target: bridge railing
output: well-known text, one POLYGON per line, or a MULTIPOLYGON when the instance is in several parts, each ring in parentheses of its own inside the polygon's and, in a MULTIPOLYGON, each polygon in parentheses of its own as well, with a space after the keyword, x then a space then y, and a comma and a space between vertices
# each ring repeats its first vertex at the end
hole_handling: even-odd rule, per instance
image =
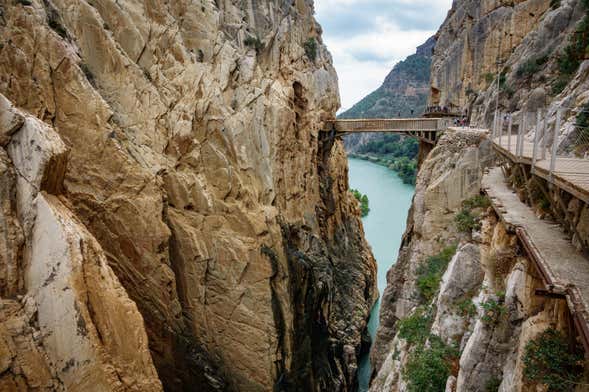
POLYGON ((413 118, 409 119, 349 119, 328 121, 327 126, 339 132, 373 132, 397 130, 400 131, 436 131, 443 130, 451 124, 451 120, 447 119, 423 118, 413 118))

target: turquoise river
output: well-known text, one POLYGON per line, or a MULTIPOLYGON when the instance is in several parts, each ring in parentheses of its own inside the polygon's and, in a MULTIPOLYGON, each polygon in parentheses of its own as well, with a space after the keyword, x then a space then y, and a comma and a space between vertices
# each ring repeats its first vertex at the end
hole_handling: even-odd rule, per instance
MULTIPOLYGON (((406 220, 414 190, 413 186, 404 184, 398 176, 392 171, 383 166, 359 159, 349 158, 349 180, 350 188, 357 189, 368 196, 370 212, 363 220, 363 224, 367 240, 371 247, 378 266, 378 273, 377 277, 379 292, 382 294, 386 286, 386 273, 396 260, 402 236, 405 229, 406 220)), ((371 370, 369 358, 366 356, 360 360, 359 369, 359 388, 360 392, 367 391, 371 370)), ((373 339, 376 333, 380 303, 380 299, 372 310, 368 327, 369 332, 373 339)))

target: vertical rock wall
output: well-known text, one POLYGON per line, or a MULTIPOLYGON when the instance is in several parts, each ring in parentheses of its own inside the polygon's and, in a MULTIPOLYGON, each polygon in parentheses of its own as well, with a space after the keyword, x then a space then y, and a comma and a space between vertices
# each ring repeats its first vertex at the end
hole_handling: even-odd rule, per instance
MULTIPOLYGON (((142 365, 143 382, 156 389, 177 390, 197 387, 203 390, 354 390, 356 361, 369 312, 375 298, 375 263, 363 238, 357 205, 348 192, 346 161, 342 143, 320 137, 322 121, 333 116, 339 104, 335 72, 321 38, 311 2, 298 0, 291 3, 211 1, 138 2, 37 0, 0 3, 0 93, 7 97, 0 107, 0 141, 9 154, 0 151, 1 210, 0 279, 2 298, 13 298, 14 317, 35 329, 52 332, 56 325, 42 312, 69 304, 93 320, 89 337, 99 339, 104 350, 73 356, 76 371, 98 375, 102 356, 106 354, 123 381, 104 377, 105 390, 118 388, 118 382, 141 386, 121 375, 126 363, 142 365), (53 274, 50 263, 38 264, 34 247, 43 239, 39 219, 60 221, 72 256, 55 257, 55 284, 70 287, 79 275, 106 276, 106 286, 96 286, 134 309, 136 348, 119 342, 119 322, 128 322, 128 311, 93 302, 87 278, 79 289, 87 298, 45 296, 44 278, 53 274), (8 120, 9 105, 17 107, 52 138, 36 141, 41 131, 8 120), (77 272, 90 258, 101 268, 77 272), (40 310, 26 313, 29 302, 40 310), (27 161, 50 169, 41 172, 27 161), (101 331, 105 322, 110 330, 106 337, 101 331)), ((83 386, 67 386, 70 358, 46 342, 38 352, 48 370, 47 382, 72 390, 85 390, 83 386)), ((26 378, 13 362, 8 383, 26 378)), ((6 332, 14 341, 26 333, 8 328, 6 332)))
POLYGON ((565 48, 577 34, 579 24, 588 11, 580 0, 564 0, 560 1, 538 0, 505 1, 501 0, 477 1, 462 0, 455 1, 438 33, 432 64, 430 104, 455 105, 463 111, 467 110, 472 123, 482 127, 490 127, 496 107, 501 111, 517 114, 521 112, 528 112, 528 132, 534 127, 536 110, 546 110, 549 127, 554 124, 556 107, 561 107, 563 118, 563 128, 560 133, 570 134, 578 106, 587 102, 587 65, 584 61, 570 78, 563 82, 566 86, 557 87, 562 83, 562 72, 559 68, 559 60, 563 55, 565 48))

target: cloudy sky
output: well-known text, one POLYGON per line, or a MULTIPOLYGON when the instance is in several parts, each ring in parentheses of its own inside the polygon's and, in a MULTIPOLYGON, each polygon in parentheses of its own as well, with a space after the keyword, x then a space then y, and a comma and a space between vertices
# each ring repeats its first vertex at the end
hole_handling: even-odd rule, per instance
POLYGON ((342 109, 347 109, 380 85, 394 64, 415 52, 415 48, 433 35, 443 21, 453 0, 315 0, 316 17, 323 28, 323 39, 332 54, 339 81, 342 109))

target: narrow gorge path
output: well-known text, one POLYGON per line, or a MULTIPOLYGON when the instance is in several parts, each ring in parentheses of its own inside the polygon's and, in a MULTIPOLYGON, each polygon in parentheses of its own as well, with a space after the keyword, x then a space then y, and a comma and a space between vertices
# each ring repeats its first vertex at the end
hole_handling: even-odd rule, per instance
POLYGON ((513 228, 522 242, 526 247, 529 254, 548 285, 547 289, 549 293, 566 296, 576 321, 586 349, 589 345, 588 311, 589 305, 589 260, 576 250, 570 241, 564 234, 561 226, 554 222, 539 219, 529 207, 520 201, 515 191, 509 188, 500 167, 495 167, 484 176, 482 186, 491 199, 495 210, 505 224, 513 228))
MULTIPOLYGON (((383 166, 362 159, 349 158, 349 178, 350 188, 357 189, 368 196, 370 212, 363 220, 363 224, 366 238, 370 245, 378 266, 378 273, 377 278, 379 291, 381 295, 387 284, 386 275, 392 264, 396 261, 398 251, 405 228, 408 211, 410 207, 415 187, 403 183, 395 172, 383 166)), ((367 353, 360 361, 358 377, 361 391, 367 391, 371 373, 371 366, 367 353)), ((372 310, 368 327, 371 337, 374 341, 379 319, 380 298, 372 310)))

